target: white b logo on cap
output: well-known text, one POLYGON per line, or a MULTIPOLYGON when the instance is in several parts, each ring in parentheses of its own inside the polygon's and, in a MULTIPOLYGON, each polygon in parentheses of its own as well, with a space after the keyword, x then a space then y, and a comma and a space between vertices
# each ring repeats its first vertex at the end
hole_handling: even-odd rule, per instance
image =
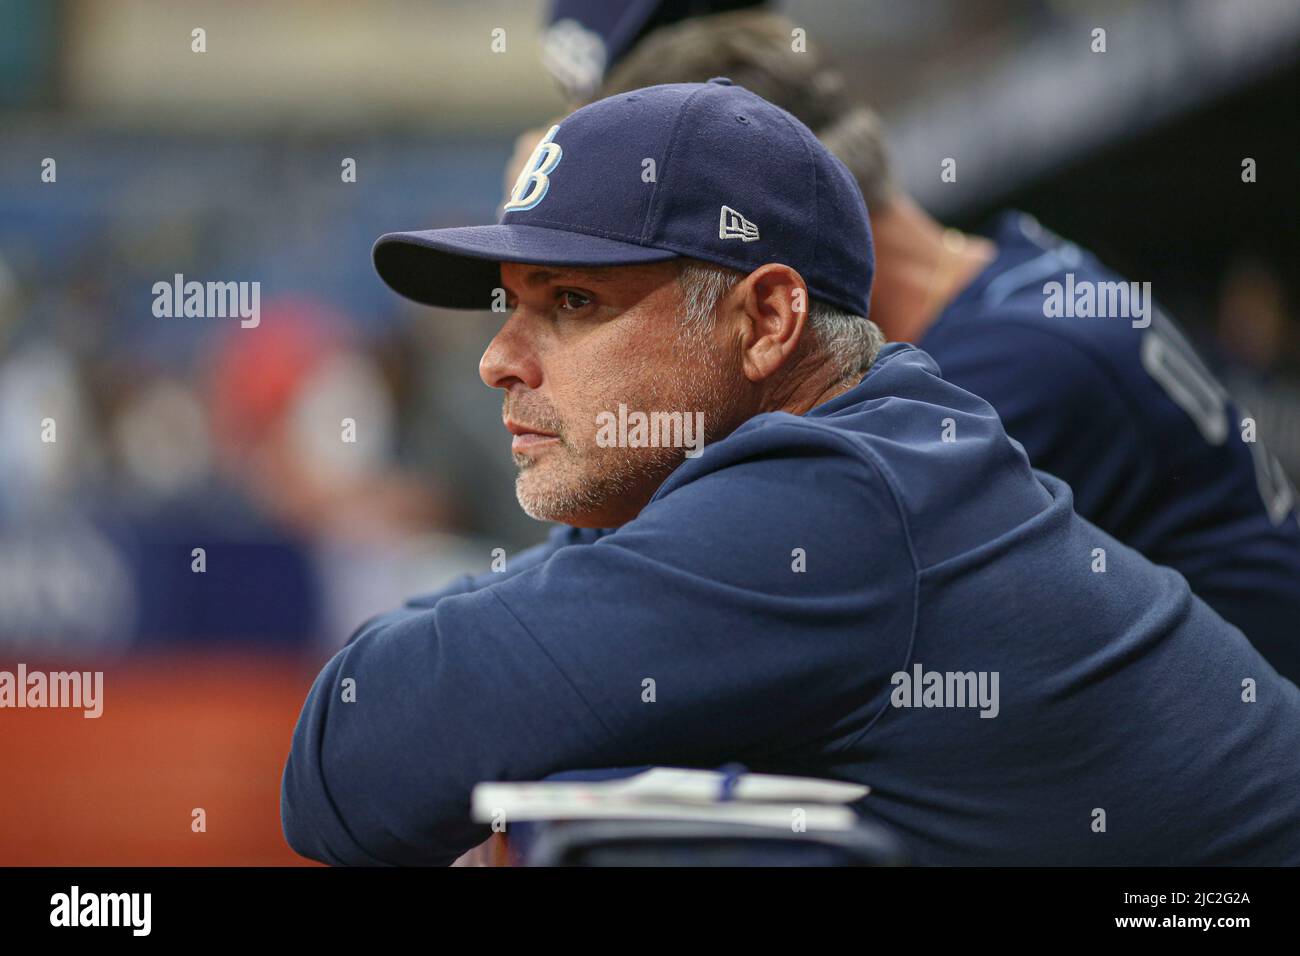
POLYGON ((528 210, 536 206, 548 193, 550 182, 549 175, 558 164, 562 156, 562 147, 551 141, 560 128, 558 124, 551 127, 549 131, 537 145, 513 186, 510 200, 503 206, 503 212, 528 210))

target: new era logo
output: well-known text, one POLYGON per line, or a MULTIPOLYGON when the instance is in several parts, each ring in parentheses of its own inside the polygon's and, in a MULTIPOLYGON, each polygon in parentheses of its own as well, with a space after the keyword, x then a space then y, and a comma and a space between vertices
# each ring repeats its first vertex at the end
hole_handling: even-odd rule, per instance
POLYGON ((739 239, 745 242, 755 241, 759 239, 758 227, 735 210, 723 204, 720 215, 719 239, 739 239))

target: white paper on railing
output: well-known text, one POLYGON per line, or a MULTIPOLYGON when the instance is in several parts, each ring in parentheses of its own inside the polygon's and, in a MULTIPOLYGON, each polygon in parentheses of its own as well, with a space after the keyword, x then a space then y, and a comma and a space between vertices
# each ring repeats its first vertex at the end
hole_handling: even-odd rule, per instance
POLYGON ((486 823, 503 816, 508 820, 605 819, 644 819, 731 823, 787 828, 797 819, 807 829, 836 830, 853 828, 858 818, 845 804, 864 797, 871 789, 864 785, 800 777, 745 773, 738 778, 728 801, 720 800, 726 775, 718 771, 671 768, 654 768, 632 777, 605 781, 573 782, 480 783, 472 793, 473 820, 486 823))

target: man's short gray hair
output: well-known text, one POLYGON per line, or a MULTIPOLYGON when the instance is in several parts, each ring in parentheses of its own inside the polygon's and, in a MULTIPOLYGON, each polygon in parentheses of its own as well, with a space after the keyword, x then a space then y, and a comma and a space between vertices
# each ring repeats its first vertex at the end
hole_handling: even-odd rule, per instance
MULTIPOLYGON (((863 373, 871 366, 885 341, 883 334, 874 322, 812 298, 808 304, 807 327, 811 330, 816 346, 833 365, 839 378, 846 378, 863 373)), ((690 341, 701 341, 712 328, 718 303, 747 273, 695 259, 682 259, 679 266, 678 283, 683 293, 682 331, 690 341)))
POLYGON ((892 174, 884 130, 879 116, 867 106, 857 102, 844 75, 821 56, 815 44, 797 53, 791 46, 792 20, 767 9, 743 9, 686 18, 680 22, 657 28, 636 43, 630 53, 612 68, 598 93, 601 98, 661 83, 700 82, 722 75, 797 117, 844 163, 857 182, 871 214, 881 213, 900 194, 892 174))

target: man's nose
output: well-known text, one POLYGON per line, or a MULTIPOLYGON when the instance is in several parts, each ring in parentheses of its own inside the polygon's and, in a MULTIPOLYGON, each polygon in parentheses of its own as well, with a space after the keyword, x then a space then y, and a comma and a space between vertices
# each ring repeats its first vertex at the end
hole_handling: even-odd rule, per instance
POLYGON ((522 310, 516 309, 487 347, 480 361, 479 370, 482 381, 490 387, 508 389, 518 381, 530 389, 537 389, 541 383, 540 369, 522 310))

